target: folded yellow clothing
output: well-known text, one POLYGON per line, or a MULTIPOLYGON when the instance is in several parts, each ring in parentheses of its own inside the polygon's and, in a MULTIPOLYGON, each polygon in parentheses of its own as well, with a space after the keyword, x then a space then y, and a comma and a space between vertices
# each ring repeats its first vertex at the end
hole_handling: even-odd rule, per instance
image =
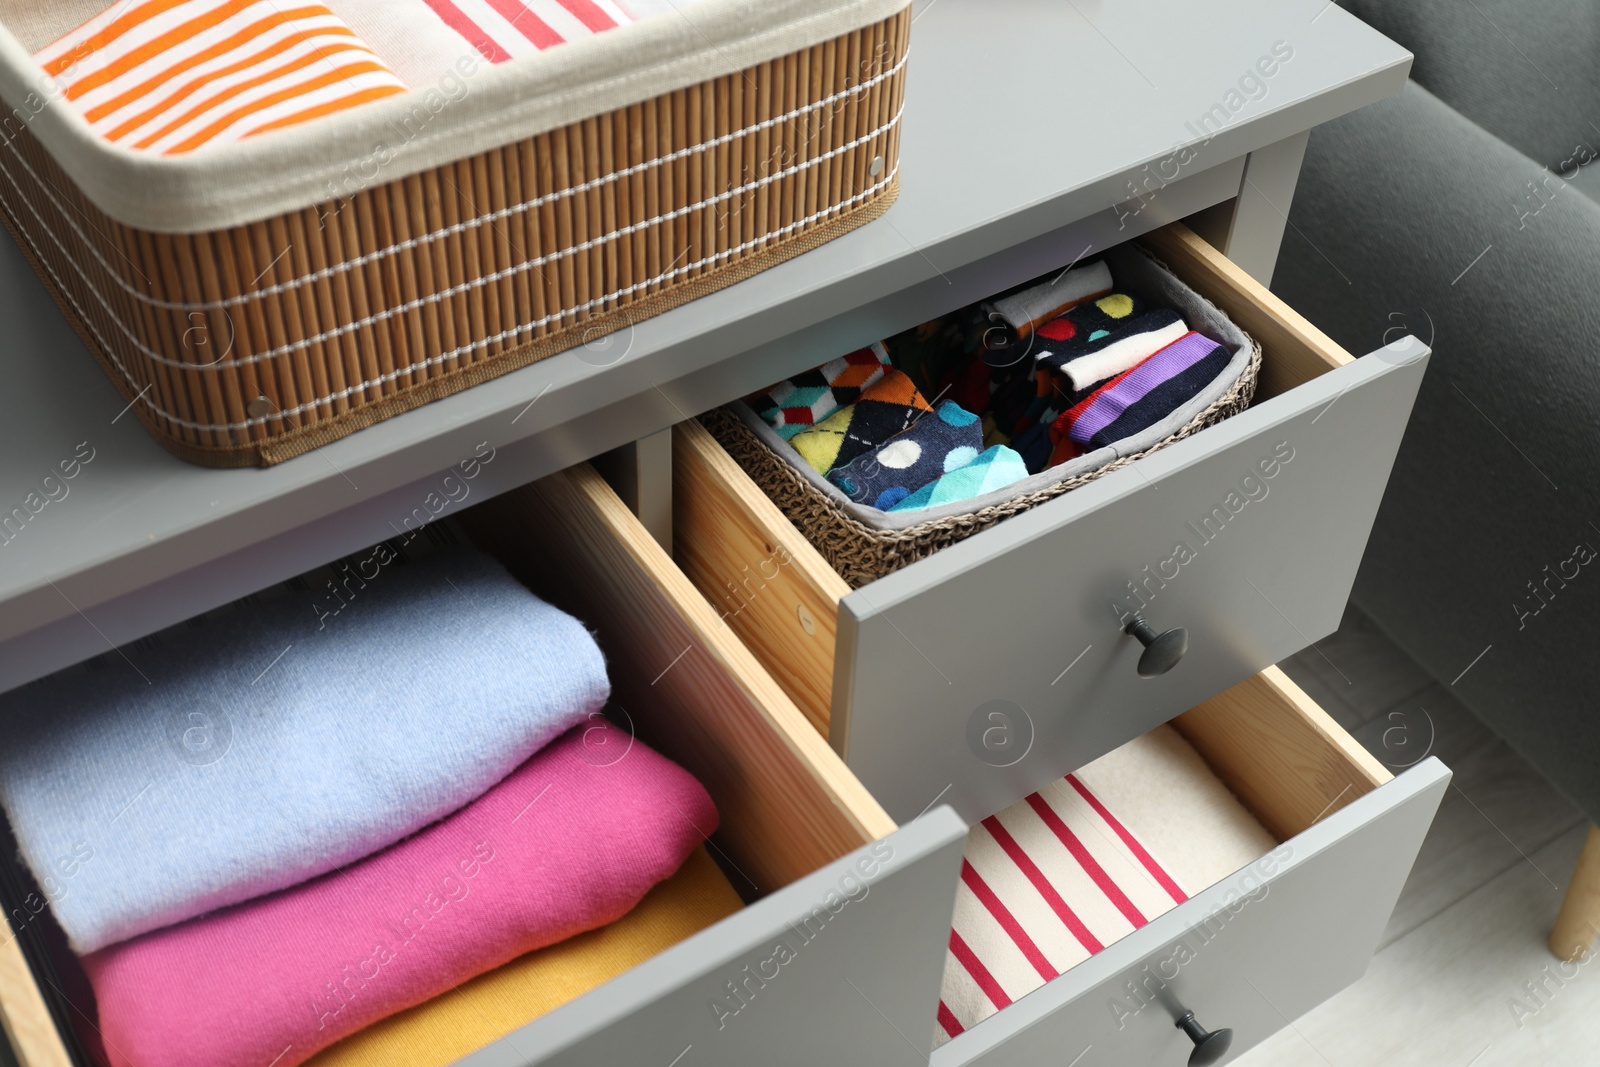
POLYGON ((649 892, 631 912, 614 923, 526 955, 462 985, 446 995, 389 1018, 334 1045, 307 1062, 306 1067, 366 1067, 374 1063, 405 1064, 409 1067, 444 1067, 592 989, 742 908, 741 900, 703 846, 693 851, 678 873, 649 892))

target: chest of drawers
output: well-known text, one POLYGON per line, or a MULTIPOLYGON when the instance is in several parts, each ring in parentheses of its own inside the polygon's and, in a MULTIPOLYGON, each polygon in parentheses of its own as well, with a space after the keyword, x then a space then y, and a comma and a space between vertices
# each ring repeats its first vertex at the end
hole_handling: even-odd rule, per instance
MULTIPOLYGON (((14 503, 83 440, 93 456, 68 499, 9 531, 0 570, 0 687, 20 684, 376 541, 411 516, 461 515, 474 536, 601 635, 620 703, 644 738, 700 777, 724 814, 715 846, 746 908, 463 1061, 472 1064, 927 1064, 962 843, 969 823, 1169 719, 1279 842, 1274 850, 930 1054, 935 1064, 1182 1064, 1194 1051, 1177 1019, 1233 1030, 1233 1058, 1362 973, 1449 777, 1433 759, 1393 777, 1270 665, 1335 627, 1428 354, 1410 339, 1353 360, 1265 290, 1308 128, 1398 90, 1410 57, 1338 9, 1292 11, 1273 0, 1234 0, 1214 7, 1122 0, 1095 7, 939 0, 914 14, 901 200, 882 220, 752 280, 260 473, 178 470, 104 397, 58 364, 73 338, 9 249, 0 270, 9 344, 31 353, 0 405, 0 490, 14 503), (845 586, 691 420, 805 367, 1098 249, 1136 238, 1264 344, 1258 401, 1245 413, 858 591, 845 586), (641 484, 626 505, 581 462, 638 439, 674 442, 674 486, 641 484), (1189 653, 1161 678, 1137 678, 1138 645, 1101 600, 1129 595, 1134 583, 1153 627, 1187 629, 1189 653), (1030 136, 1060 92, 1061 42, 1074 42, 1073 73, 1118 109, 1078 102, 1074 140, 1030 136), (468 498, 431 505, 441 474, 466 455, 492 455, 468 498), (783 551, 787 561, 737 615, 722 596, 727 581, 783 551), (967 743, 974 711, 992 703, 1015 709, 999 749, 967 743), (1252 97, 1239 81, 1281 39, 1294 52, 1252 97), (1264 497, 1228 496, 1266 460, 1279 466, 1264 497), (1196 558, 1172 570, 1175 543, 1192 537, 1196 558), (676 518, 645 530, 629 509, 676 518), (1223 255, 1170 223, 1184 218, 1223 255)), ((83 1017, 32 946, 25 904, 0 940, 0 1018, 25 1067, 69 1065, 83 1017)))

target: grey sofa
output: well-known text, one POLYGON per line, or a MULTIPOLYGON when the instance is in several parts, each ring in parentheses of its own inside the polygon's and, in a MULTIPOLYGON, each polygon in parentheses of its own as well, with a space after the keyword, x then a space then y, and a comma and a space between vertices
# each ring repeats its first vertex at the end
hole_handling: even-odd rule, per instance
MULTIPOLYGON (((1416 53, 1412 81, 1399 96, 1317 129, 1311 137, 1273 288, 1346 347, 1366 352, 1401 331, 1433 343, 1435 352, 1352 598, 1374 622, 1594 820, 1600 818, 1600 201, 1600 4, 1585 0, 1351 0, 1347 8, 1416 53)), ((1600 914, 1571 892, 1552 949, 1571 957, 1574 927, 1591 934, 1600 914)), ((1579 872, 1600 901, 1600 835, 1593 833, 1579 872)))

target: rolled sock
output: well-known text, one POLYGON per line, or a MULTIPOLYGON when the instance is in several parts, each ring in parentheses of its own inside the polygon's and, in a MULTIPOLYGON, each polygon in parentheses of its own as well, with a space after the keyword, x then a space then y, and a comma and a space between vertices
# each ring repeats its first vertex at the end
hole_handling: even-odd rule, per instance
POLYGON ((1083 301, 1108 295, 1113 287, 1111 272, 1102 260, 1071 269, 1055 278, 1012 294, 992 300, 990 305, 1003 321, 1020 335, 1024 335, 1083 301))
POLYGON ((160 635, 132 656, 149 683, 119 662, 78 666, 0 697, 0 796, 26 861, 43 886, 74 950, 83 953, 341 868, 437 820, 479 795, 550 741, 603 706, 609 693, 603 656, 582 623, 533 596, 489 556, 462 548, 401 559, 385 544, 346 571, 339 590, 271 591, 160 635))
POLYGON ((1042 359, 1052 351, 1067 351, 1075 344, 1081 346, 1091 344, 1146 313, 1144 302, 1127 294, 1113 293, 1095 300, 1083 303, 1038 328, 1033 354, 1036 360, 1042 359))
POLYGON ((993 395, 991 404, 996 426, 1004 432, 1013 435, 1019 432, 1019 427, 1025 428, 1024 420, 1037 397, 1036 381, 1031 375, 1021 375, 998 388, 993 395))
POLYGON ((1055 391, 1068 394, 1074 391, 1063 375, 1057 373, 1055 366, 1068 359, 1094 351, 1094 347, 1110 334, 1146 313, 1144 301, 1126 294, 1114 293, 1107 296, 1081 304, 1039 328, 1033 342, 1031 353, 1039 380, 1055 391))
POLYGON ((751 398, 747 403, 782 437, 789 439, 821 422, 841 408, 855 402, 865 390, 880 380, 891 361, 884 343, 876 342, 781 383, 751 398))
POLYGON ((1082 390, 1070 394, 1066 399, 1069 406, 1056 416, 1049 429, 1049 436, 1052 443, 1052 453, 1048 462, 1048 466, 1054 466, 1083 454, 1083 450, 1069 436, 1070 427, 1088 408, 1091 402, 1104 390, 1132 372, 1133 369, 1096 383, 1082 390))
POLYGON ((964 361, 963 341, 963 327, 959 312, 928 321, 885 340, 891 366, 904 371, 925 394, 937 393, 939 381, 958 363, 964 361))
POLYGON ((1011 439, 1011 446, 1021 457, 1029 473, 1036 474, 1047 468, 1050 464, 1053 448, 1053 442, 1048 424, 1039 421, 1011 439))
POLYGON ((918 418, 911 426, 875 449, 830 472, 827 478, 853 500, 883 510, 890 509, 918 488, 937 479, 940 475, 968 464, 984 450, 980 419, 951 400, 943 401, 934 412, 918 418))
POLYGON ((906 429, 918 418, 933 410, 905 373, 891 369, 852 405, 837 412, 815 427, 795 436, 791 442, 796 451, 818 472, 825 475, 837 467, 846 465, 859 456, 870 451, 906 429))
POLYGON ((294 1067, 321 1049, 387 1016, 427 1001, 522 955, 622 918, 653 886, 669 877, 717 825, 717 812, 705 791, 689 774, 618 729, 603 723, 572 729, 467 807, 378 854, 299 886, 101 950, 82 960, 96 997, 110 1067, 294 1067))
POLYGON ((1070 436, 1071 428, 1103 391, 1133 372, 1132 368, 1122 374, 1098 383, 1093 387, 1073 396, 1073 406, 1058 415, 1048 432, 1054 448, 1048 462, 1051 467, 1083 454, 1083 450, 1070 436))
POLYGON ((1074 347, 1063 349, 1039 360, 1040 365, 1065 378, 1064 391, 1080 390, 1096 382, 1122 373, 1187 333, 1188 327, 1176 312, 1168 309, 1158 309, 1144 314, 1094 341, 1085 342, 1082 348, 1074 347))
POLYGON ((1146 360, 1099 393, 1068 429, 1068 437, 1085 450, 1129 437, 1153 425, 1193 398, 1226 368, 1232 357, 1227 348, 1193 331, 1146 360))
POLYGON ((1107 389, 1068 433, 1085 448, 1101 448, 1150 428, 1193 399, 1232 362, 1232 352, 1198 333, 1191 333, 1144 361, 1112 389, 1107 389))
POLYGON ((741 909, 743 903, 704 847, 696 848, 676 874, 650 891, 633 910, 616 922, 525 955, 450 992, 365 1028, 322 1052, 310 1061, 310 1067, 370 1067, 376 1063, 413 1067, 448 1067, 472 1052, 504 1036, 741 909))
POLYGON ((1028 471, 1021 457, 1008 446, 998 445, 988 449, 967 465, 945 474, 933 483, 923 486, 889 510, 897 513, 913 511, 968 500, 1006 487, 1028 476, 1028 471))

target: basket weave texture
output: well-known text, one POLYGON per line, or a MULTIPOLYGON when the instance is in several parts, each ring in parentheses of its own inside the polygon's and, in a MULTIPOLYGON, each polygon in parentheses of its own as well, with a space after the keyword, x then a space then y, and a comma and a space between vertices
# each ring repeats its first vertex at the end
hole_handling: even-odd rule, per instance
POLYGON ((897 194, 900 127, 911 15, 910 7, 888 19, 794 53, 422 173, 250 225, 193 234, 157 233, 120 224, 91 203, 22 124, 0 123, 0 216, 79 333, 149 431, 174 453, 207 466, 269 465, 321 446, 349 432, 581 344, 609 363, 623 342, 606 336, 801 253, 883 213, 897 194))
POLYGON ((701 416, 701 423, 852 588, 857 588, 1031 508, 1077 488, 1248 408, 1254 397, 1262 356, 1260 345, 1252 338, 1246 367, 1225 394, 1174 433, 1142 451, 1119 457, 1096 469, 975 512, 936 519, 897 530, 879 530, 861 523, 808 481, 789 461, 775 452, 734 413, 720 408, 701 416))

